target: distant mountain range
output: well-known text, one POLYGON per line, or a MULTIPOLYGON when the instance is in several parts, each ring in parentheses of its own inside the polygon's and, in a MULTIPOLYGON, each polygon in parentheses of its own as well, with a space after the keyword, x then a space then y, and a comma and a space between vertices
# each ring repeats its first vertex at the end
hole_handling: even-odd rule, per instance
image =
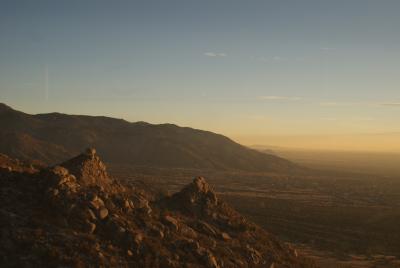
POLYGON ((4 104, 0 104, 0 152, 20 159, 31 160, 38 160, 47 164, 53 164, 72 157, 87 147, 96 147, 99 153, 107 163, 124 164, 138 166, 149 166, 171 168, 191 168, 225 170, 264 171, 283 171, 288 172, 302 169, 289 161, 273 155, 259 152, 241 145, 222 135, 200 130, 168 124, 155 125, 143 122, 130 123, 124 120, 100 116, 71 115, 55 113, 31 115, 15 110, 4 104))

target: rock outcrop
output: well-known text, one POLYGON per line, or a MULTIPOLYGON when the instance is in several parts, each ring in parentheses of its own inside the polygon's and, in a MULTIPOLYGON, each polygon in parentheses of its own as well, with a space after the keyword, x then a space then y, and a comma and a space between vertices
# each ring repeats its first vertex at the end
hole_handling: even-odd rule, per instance
POLYGON ((101 161, 99 157, 96 153, 96 150, 92 148, 88 148, 84 153, 61 164, 61 166, 66 168, 72 174, 76 177, 81 185, 91 186, 95 185, 99 186, 106 187, 110 185, 111 181, 107 173, 105 164, 101 161))
POLYGON ((93 148, 84 153, 60 165, 29 172, 21 167, 18 172, 0 168, 0 226, 1 232, 0 267, 52 266, 83 267, 91 266, 114 267, 209 267, 214 268, 233 267, 314 267, 313 263, 302 257, 293 249, 286 246, 257 226, 250 223, 221 200, 203 178, 199 177, 181 191, 171 196, 158 197, 137 187, 122 185, 108 176, 104 165, 93 148))
POLYGON ((193 182, 184 188, 179 192, 173 195, 169 201, 173 207, 184 212, 195 215, 199 215, 208 214, 212 213, 214 208, 219 204, 218 199, 215 193, 205 180, 203 177, 198 177, 193 180, 193 182))

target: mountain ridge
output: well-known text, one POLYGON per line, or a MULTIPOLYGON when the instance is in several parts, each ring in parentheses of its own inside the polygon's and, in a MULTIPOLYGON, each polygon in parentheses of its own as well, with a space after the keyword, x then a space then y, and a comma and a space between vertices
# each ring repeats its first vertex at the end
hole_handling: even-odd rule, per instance
POLYGON ((102 116, 72 115, 57 113, 53 113, 32 115, 10 109, 0 114, 0 123, 4 126, 0 131, 0 151, 13 157, 30 160, 37 159, 47 164, 51 164, 65 160, 79 153, 81 147, 96 147, 106 162, 140 166, 170 167, 227 170, 227 169, 253 171, 298 171, 302 168, 289 161, 279 157, 262 153, 239 144, 227 137, 213 132, 178 126, 173 124, 163 124, 155 125, 143 122, 129 122, 125 120, 102 116))

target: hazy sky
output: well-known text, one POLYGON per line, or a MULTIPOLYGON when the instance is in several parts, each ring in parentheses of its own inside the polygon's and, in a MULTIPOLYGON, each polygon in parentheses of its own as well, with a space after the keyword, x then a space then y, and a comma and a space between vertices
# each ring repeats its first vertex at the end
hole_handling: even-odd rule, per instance
MULTIPOLYGON (((400 1, 396 0, 314 0, 239 1, 225 0, 95 1, 84 0, 74 1, 39 1, 0 0, 0 101, 29 113, 37 113, 55 111, 79 114, 107 115, 124 118, 131 121, 168 122, 209 130, 225 134, 247 144, 270 144, 286 145, 282 136, 288 137, 291 146, 306 146, 318 136, 322 139, 318 147, 351 146, 352 142, 340 143, 341 138, 380 133, 383 138, 395 135, 394 144, 382 142, 382 149, 400 148, 400 117, 400 1), (324 137, 329 137, 330 141, 324 143, 324 137), (332 137, 341 137, 336 140, 332 143, 332 137)), ((379 138, 371 148, 380 147, 379 138)))

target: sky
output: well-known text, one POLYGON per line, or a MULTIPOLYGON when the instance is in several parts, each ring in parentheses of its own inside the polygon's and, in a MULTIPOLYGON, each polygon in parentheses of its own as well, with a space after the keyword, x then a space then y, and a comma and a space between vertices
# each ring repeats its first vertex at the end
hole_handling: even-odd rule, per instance
POLYGON ((0 101, 28 113, 62 112, 66 113, 113 116, 131 121, 147 121, 153 123, 170 123, 213 131, 226 135, 246 145, 270 145, 306 148, 374 150, 400 150, 400 15, 400 1, 396 0, 304 0, 248 1, 239 0, 171 0, 121 1, 60 0, 44 1, 0 0, 0 101))

